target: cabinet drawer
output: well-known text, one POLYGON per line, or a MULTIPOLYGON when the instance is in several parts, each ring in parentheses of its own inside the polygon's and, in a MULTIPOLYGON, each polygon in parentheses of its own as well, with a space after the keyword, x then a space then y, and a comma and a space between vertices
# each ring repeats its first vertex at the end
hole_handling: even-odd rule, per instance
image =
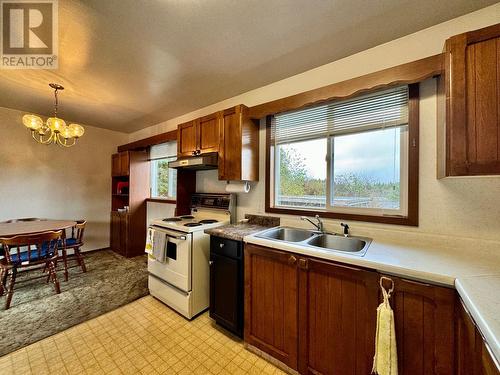
POLYGON ((238 259, 242 259, 242 242, 228 239, 226 239, 214 236, 211 236, 211 252, 233 258, 238 259))

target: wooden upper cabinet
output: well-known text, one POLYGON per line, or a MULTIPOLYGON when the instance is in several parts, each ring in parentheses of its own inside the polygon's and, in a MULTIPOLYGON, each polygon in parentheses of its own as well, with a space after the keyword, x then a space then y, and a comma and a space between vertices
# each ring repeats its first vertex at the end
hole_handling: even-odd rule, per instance
POLYGON ((490 175, 500 174, 500 24, 469 32, 452 37, 445 42, 445 74, 440 83, 439 93, 444 102, 440 104, 440 109, 445 108, 445 114, 439 119, 439 158, 438 177, 455 176, 490 175))
POLYGON ((293 369, 297 369, 297 324, 298 306, 297 301, 298 291, 297 287, 298 277, 297 258, 292 254, 286 252, 269 249, 253 245, 245 245, 245 275, 245 310, 244 337, 246 342, 271 355, 293 369))
POLYGON ((120 152, 112 155, 112 176, 128 176, 129 174, 129 168, 130 164, 129 157, 129 153, 125 151, 126 152, 120 152))
POLYGON ((200 154, 211 152, 219 152, 220 132, 219 128, 220 126, 220 113, 218 112, 201 118, 197 120, 197 128, 198 148, 197 148, 200 152, 200 154))
POLYGON ((219 131, 220 120, 219 113, 215 113, 183 124, 178 125, 178 156, 180 157, 193 156, 211 152, 218 152, 220 139, 220 129, 219 131))
POLYGON ((178 130, 177 145, 178 151, 177 153, 179 157, 186 156, 191 156, 195 153, 198 148, 197 127, 196 120, 194 120, 178 125, 178 130))
POLYGON ((376 311, 378 304, 378 273, 357 268, 313 259, 300 257, 298 263, 300 271, 299 291, 299 368, 301 374, 356 374, 363 375, 371 373, 375 346, 376 318, 376 311))
POLYGON ((448 288, 412 281, 388 275, 394 282, 394 290, 391 300, 391 305, 394 311, 398 357, 398 370, 400 375, 425 375, 429 374, 440 375, 454 374, 454 346, 455 342, 454 325, 455 290, 448 288))
POLYGON ((259 177, 259 124, 249 117, 248 107, 242 105, 237 106, 223 111, 221 117, 221 126, 220 133, 221 140, 219 154, 219 180, 254 181, 258 181, 259 177))

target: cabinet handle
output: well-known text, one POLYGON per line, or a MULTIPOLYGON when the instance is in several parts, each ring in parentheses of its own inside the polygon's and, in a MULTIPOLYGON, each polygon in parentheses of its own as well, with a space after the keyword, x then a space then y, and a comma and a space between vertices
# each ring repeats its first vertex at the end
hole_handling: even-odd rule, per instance
POLYGON ((288 260, 288 262, 291 266, 292 265, 296 264, 297 258, 293 255, 291 255, 288 260))
POLYGON ((222 248, 224 247, 224 243, 220 243, 219 245, 221 249, 222 248))
POLYGON ((209 266, 212 266, 214 263, 214 261, 209 261, 209 266))
POLYGON ((308 269, 308 260, 303 258, 302 258, 300 259, 299 260, 299 268, 306 270, 308 269))

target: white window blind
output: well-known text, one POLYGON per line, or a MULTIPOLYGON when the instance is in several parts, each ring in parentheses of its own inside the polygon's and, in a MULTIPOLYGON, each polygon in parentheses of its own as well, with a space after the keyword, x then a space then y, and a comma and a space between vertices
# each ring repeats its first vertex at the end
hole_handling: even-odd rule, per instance
POLYGON ((168 142, 156 145, 151 146, 150 151, 150 160, 160 159, 167 158, 176 157, 177 151, 177 143, 174 141, 170 142, 168 142))
POLYGON ((271 138, 274 144, 281 144, 314 139, 337 135, 390 127, 397 127, 408 123, 408 87, 407 85, 355 97, 351 99, 330 102, 303 109, 278 114, 274 116, 271 138))

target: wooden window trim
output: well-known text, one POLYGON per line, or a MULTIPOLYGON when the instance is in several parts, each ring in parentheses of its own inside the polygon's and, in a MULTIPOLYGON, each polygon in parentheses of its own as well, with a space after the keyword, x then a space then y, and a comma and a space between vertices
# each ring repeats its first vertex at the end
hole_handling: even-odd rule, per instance
POLYGON ((177 130, 167 132, 163 133, 150 137, 126 144, 118 146, 118 152, 134 150, 141 150, 146 149, 154 145, 155 145, 172 141, 177 141, 177 130))
POLYGON ((445 53, 440 54, 428 57, 361 76, 297 94, 257 105, 249 108, 249 116, 254 119, 259 119, 282 112, 301 108, 327 101, 342 99, 346 99, 364 93, 384 88, 388 88, 401 85, 418 83, 428 78, 442 75, 444 67, 444 59, 445 53))
POLYGON ((408 212, 406 217, 368 215, 360 214, 353 214, 327 211, 323 210, 305 210, 271 207, 270 181, 273 176, 271 176, 271 124, 272 116, 266 116, 266 169, 265 192, 265 211, 270 213, 292 215, 318 215, 325 218, 349 220, 411 226, 418 226, 418 212, 419 194, 418 190, 419 182, 419 83, 409 84, 409 119, 408 123, 409 137, 408 172, 408 212))
POLYGON ((147 198, 146 201, 149 202, 161 203, 170 204, 175 204, 178 202, 175 200, 163 198, 147 198))

